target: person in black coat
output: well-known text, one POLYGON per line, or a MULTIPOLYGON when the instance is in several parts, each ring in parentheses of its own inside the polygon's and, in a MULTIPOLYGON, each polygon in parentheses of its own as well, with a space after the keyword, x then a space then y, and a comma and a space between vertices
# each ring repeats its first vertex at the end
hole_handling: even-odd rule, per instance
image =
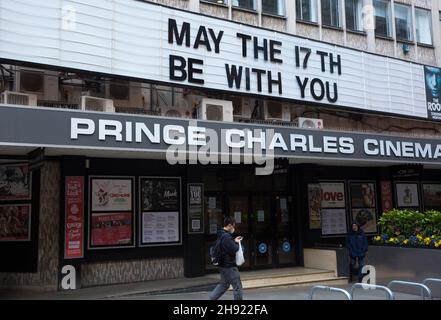
POLYGON ((234 300, 242 300, 243 298, 242 285, 238 268, 236 264, 236 254, 239 249, 240 242, 243 237, 238 237, 232 238, 235 230, 235 220, 230 217, 226 217, 224 221, 224 227, 218 231, 217 235, 221 242, 220 246, 221 248, 221 257, 219 265, 221 279, 219 283, 209 296, 210 300, 217 300, 226 292, 231 285, 233 288, 234 300))
POLYGON ((359 226, 358 224, 354 222, 351 227, 351 229, 346 238, 346 246, 349 254, 350 260, 350 268, 351 266, 350 274, 352 280, 352 275, 356 267, 358 260, 358 271, 357 273, 358 277, 358 281, 361 282, 363 277, 362 270, 364 265, 364 261, 366 254, 368 250, 368 245, 367 238, 363 230, 359 226))

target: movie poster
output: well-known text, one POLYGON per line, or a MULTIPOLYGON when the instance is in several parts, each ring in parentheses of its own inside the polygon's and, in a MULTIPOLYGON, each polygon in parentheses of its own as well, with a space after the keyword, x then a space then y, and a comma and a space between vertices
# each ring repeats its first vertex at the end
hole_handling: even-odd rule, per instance
POLYGON ((141 186, 141 199, 142 211, 180 211, 180 180, 176 178, 141 178, 140 182, 141 186))
POLYGON ((31 210, 31 206, 28 204, 23 205, 17 204, 13 204, 9 205, 0 205, 0 241, 30 241, 31 210))
POLYGON ((332 235, 343 234, 347 233, 346 215, 346 211, 343 207, 342 209, 321 209, 322 217, 322 235, 332 235))
POLYGON ((91 211, 104 211, 108 212, 117 211, 132 211, 132 179, 92 178, 91 181, 91 211))
POLYGON ((308 184, 308 193, 309 215, 309 228, 312 229, 320 229, 321 227, 321 191, 320 184, 308 184))
POLYGON ((395 187, 396 187, 397 206, 401 208, 415 208, 419 207, 418 188, 418 184, 416 183, 396 183, 395 187))
POLYGON ((179 212, 144 212, 142 215, 142 244, 156 244, 175 243, 180 241, 179 226, 179 212))
POLYGON ((132 245, 132 224, 133 224, 131 212, 125 212, 123 213, 92 213, 91 222, 91 246, 113 246, 132 245))
POLYGON ((355 182, 351 182, 350 184, 351 206, 356 208, 363 207, 373 208, 377 206, 376 205, 375 187, 374 183, 355 182))
POLYGON ((0 165, 0 201, 31 200, 31 173, 27 164, 11 164, 9 165, 0 165))
POLYGON ((321 208, 345 208, 345 188, 343 182, 320 182, 321 192, 321 208))
POLYGON ((82 258, 84 255, 84 248, 83 244, 84 238, 84 177, 80 176, 67 176, 65 182, 65 239, 64 258, 69 259, 82 258))
POLYGON ((376 209, 374 208, 358 208, 356 209, 352 209, 352 219, 353 223, 355 221, 365 233, 376 233, 377 231, 377 224, 376 209))
POLYGON ((424 206, 427 207, 441 207, 441 184, 423 184, 423 194, 424 206))
POLYGON ((381 194, 382 208, 383 212, 387 212, 393 209, 393 200, 392 185, 391 181, 381 181, 381 194))
POLYGON ((428 115, 428 119, 441 120, 441 107, 440 103, 441 91, 441 69, 436 67, 428 66, 424 66, 425 85, 426 97, 428 115))

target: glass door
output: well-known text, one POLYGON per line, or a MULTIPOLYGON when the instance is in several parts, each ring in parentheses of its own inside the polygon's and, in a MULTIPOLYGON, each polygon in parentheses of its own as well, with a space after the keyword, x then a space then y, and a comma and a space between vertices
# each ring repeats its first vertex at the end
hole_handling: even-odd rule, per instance
POLYGON ((289 209, 287 196, 276 196, 276 212, 276 224, 276 233, 275 231, 277 247, 276 252, 276 265, 283 265, 294 264, 296 260, 295 252, 294 239, 294 228, 292 216, 289 209))
POLYGON ((229 215, 235 219, 236 223, 236 228, 235 233, 244 237, 242 243, 244 252, 245 262, 241 267, 243 268, 247 268, 251 267, 250 258, 250 248, 251 232, 249 222, 250 222, 249 211, 249 196, 228 196, 227 199, 228 205, 229 215))
POLYGON ((269 267, 273 265, 274 246, 273 235, 273 216, 271 208, 271 196, 250 196, 251 210, 250 221, 252 233, 252 250, 253 264, 256 268, 263 267, 269 267))
POLYGON ((204 237, 205 241, 205 260, 206 270, 218 271, 217 267, 212 265, 209 253, 211 247, 215 241, 217 237, 217 232, 222 226, 224 217, 222 200, 221 193, 206 193, 204 200, 204 209, 205 233, 204 237))

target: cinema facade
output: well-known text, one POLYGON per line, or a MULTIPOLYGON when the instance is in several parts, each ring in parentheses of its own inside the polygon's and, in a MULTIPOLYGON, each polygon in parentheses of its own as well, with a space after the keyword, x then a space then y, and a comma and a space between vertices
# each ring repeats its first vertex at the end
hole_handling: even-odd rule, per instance
POLYGON ((111 6, 104 2, 63 7, 62 1, 47 0, 45 15, 38 18, 30 14, 38 8, 31 2, 1 1, 0 58, 3 75, 3 90, 0 108, 0 286, 59 288, 65 265, 75 267, 79 287, 182 277, 196 277, 215 271, 208 260, 208 250, 225 216, 233 216, 244 239, 246 261, 244 271, 308 265, 323 257, 321 250, 332 250, 342 244, 351 222, 356 220, 370 236, 376 234, 379 215, 392 208, 441 209, 441 147, 439 117, 439 88, 437 68, 344 47, 147 2, 115 0, 111 6))

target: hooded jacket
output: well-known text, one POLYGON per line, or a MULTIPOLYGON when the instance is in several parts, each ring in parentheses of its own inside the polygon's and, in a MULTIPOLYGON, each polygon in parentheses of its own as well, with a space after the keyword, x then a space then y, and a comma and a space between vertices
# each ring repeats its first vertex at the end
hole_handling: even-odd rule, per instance
POLYGON ((361 257, 365 256, 367 251, 368 251, 368 245, 367 238, 363 230, 359 229, 357 232, 355 232, 351 230, 348 234, 346 238, 346 246, 348 250, 351 257, 361 257))
POLYGON ((217 237, 221 239, 221 256, 220 267, 226 268, 237 267, 236 262, 236 253, 239 249, 239 245, 233 240, 233 236, 229 233, 223 229, 219 229, 217 233, 217 237))

